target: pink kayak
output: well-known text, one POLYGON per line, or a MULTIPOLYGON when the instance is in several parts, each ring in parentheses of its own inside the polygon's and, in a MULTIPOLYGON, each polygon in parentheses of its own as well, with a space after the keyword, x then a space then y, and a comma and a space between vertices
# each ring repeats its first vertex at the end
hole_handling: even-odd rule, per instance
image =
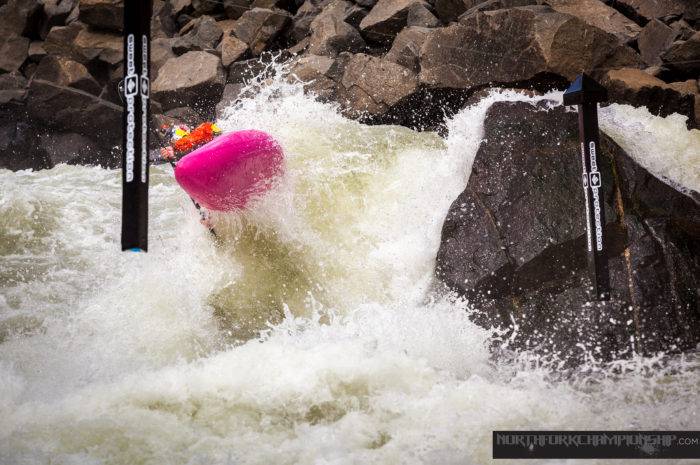
POLYGON ((283 153, 279 144, 268 134, 255 130, 243 130, 222 135, 185 156, 177 164, 175 171, 176 180, 185 191, 198 203, 207 209, 219 211, 228 211, 245 208, 251 197, 264 193, 272 186, 272 180, 282 172, 283 153))

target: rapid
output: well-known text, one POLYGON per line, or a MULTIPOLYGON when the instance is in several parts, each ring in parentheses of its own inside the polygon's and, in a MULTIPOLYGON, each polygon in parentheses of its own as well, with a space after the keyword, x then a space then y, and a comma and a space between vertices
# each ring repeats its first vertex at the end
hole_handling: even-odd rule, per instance
MULTIPOLYGON (((244 213, 215 216, 220 242, 211 239, 184 193, 177 187, 168 164, 152 167, 149 254, 122 253, 119 249, 120 172, 94 167, 60 165, 40 172, 0 170, 0 464, 440 464, 490 464, 492 429, 697 429, 700 425, 700 361, 692 356, 640 358, 604 365, 592 363, 562 377, 555 365, 525 353, 494 361, 488 348, 493 334, 470 322, 468 303, 433 290, 433 271, 442 223, 451 203, 466 186, 472 162, 483 136, 483 121, 488 107, 497 100, 539 100, 512 92, 496 92, 449 120, 447 138, 394 126, 367 126, 342 117, 334 106, 313 101, 298 85, 279 79, 231 107, 220 124, 224 132, 251 127, 269 132, 281 142, 286 153, 286 171, 279 184, 244 213)), ((659 118, 631 107, 612 105, 601 111, 601 128, 653 173, 679 187, 700 191, 700 131, 686 131, 682 117, 659 118)), ((546 96, 561 101, 561 93, 546 96)))

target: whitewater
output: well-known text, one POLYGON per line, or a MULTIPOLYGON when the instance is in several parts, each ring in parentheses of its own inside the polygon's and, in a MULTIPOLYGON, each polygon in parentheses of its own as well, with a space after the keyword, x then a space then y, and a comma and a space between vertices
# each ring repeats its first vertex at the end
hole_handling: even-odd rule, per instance
MULTIPOLYGON (((442 223, 451 203, 466 186, 473 158, 483 138, 483 120, 491 103, 503 100, 562 100, 559 93, 534 98, 511 92, 495 92, 447 121, 447 138, 394 126, 367 126, 342 117, 336 107, 314 101, 298 85, 279 79, 231 107, 219 123, 224 131, 253 128, 269 132, 280 141, 286 153, 285 175, 271 193, 257 200, 248 212, 214 217, 220 241, 212 240, 167 165, 154 166, 151 175, 150 246, 148 255, 119 252, 120 172, 94 167, 60 165, 45 171, 0 171, 0 464, 489 464, 493 429, 700 429, 700 364, 695 356, 638 358, 606 365, 591 363, 563 376, 555 363, 522 353, 495 360, 488 349, 494 334, 470 322, 468 303, 433 290, 433 272, 442 223)), ((601 128, 651 172, 679 187, 700 192, 700 131, 686 131, 682 117, 658 118, 641 109, 614 104, 601 110, 601 128)))

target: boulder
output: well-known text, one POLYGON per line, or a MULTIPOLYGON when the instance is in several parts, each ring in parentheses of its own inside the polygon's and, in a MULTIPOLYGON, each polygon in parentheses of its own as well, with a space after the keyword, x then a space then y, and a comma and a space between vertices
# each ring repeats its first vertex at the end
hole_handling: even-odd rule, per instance
POLYGON ((234 35, 246 43, 254 56, 260 55, 264 50, 268 49, 291 21, 291 15, 285 11, 259 8, 254 8, 245 12, 237 21, 233 28, 234 35))
POLYGON ((215 13, 221 6, 221 0, 191 0, 192 7, 197 14, 204 15, 215 13))
POLYGON ((365 44, 359 32, 348 22, 357 13, 357 7, 344 0, 333 0, 315 17, 310 26, 311 33, 308 50, 309 54, 335 56, 344 51, 351 52, 359 51, 365 48, 365 44))
POLYGON ((671 88, 683 94, 692 95, 694 99, 694 109, 695 119, 696 125, 700 125, 700 80, 695 80, 691 79, 681 82, 674 82, 668 84, 671 88))
POLYGON ((420 67, 419 56, 421 48, 429 32, 429 28, 417 27, 407 27, 396 36, 391 48, 384 58, 387 60, 393 62, 410 69, 415 72, 420 72, 420 67))
POLYGON ((420 81, 430 87, 463 89, 495 83, 515 83, 536 79, 551 74, 571 80, 582 71, 628 66, 637 66, 642 63, 639 55, 630 48, 623 45, 618 38, 573 16, 556 12, 546 7, 532 6, 482 12, 464 19, 458 23, 442 28, 431 29, 420 51, 420 81))
POLYGON ((480 12, 526 6, 537 5, 541 3, 541 0, 486 0, 468 9, 459 17, 459 21, 462 21, 468 17, 480 12))
POLYGON ((610 101, 620 103, 628 104, 639 107, 644 106, 653 114, 664 117, 677 112, 688 117, 687 123, 689 128, 698 127, 695 118, 695 106, 694 95, 680 91, 665 82, 638 69, 623 68, 623 69, 608 71, 602 83, 608 88, 610 101))
POLYGON ((101 99, 102 88, 90 74, 85 66, 68 58, 55 56, 46 56, 40 63, 30 84, 27 100, 27 109, 32 118, 55 130, 78 133, 94 140, 103 150, 91 160, 95 163, 107 163, 104 153, 106 153, 121 140, 122 106, 101 99))
POLYGON ((366 17, 360 22, 360 29, 363 35, 368 39, 378 43, 387 44, 392 42, 394 38, 401 30, 407 26, 407 22, 410 10, 414 10, 416 15, 420 15, 420 9, 427 10, 427 4, 422 0, 379 0, 366 17))
POLYGON ((4 110, 7 104, 23 102, 26 96, 28 81, 18 72, 12 72, 10 73, 0 74, 0 110, 4 110))
POLYGON ((181 15, 191 12, 193 9, 192 4, 192 0, 170 0, 168 2, 171 6, 171 11, 172 17, 176 18, 181 15))
POLYGON ((173 39, 163 38, 153 39, 151 43, 151 80, 155 80, 157 78, 160 68, 170 59, 176 56, 172 48, 173 39))
POLYGON ((269 63, 256 58, 242 61, 237 61, 231 64, 228 69, 227 83, 238 84, 246 84, 255 79, 261 76, 266 76, 269 63))
POLYGON ((218 120, 222 119, 225 115, 226 110, 234 104, 239 98, 243 90, 244 86, 243 84, 227 84, 224 89, 222 97, 220 102, 216 106, 216 119, 218 120))
POLYGON ((449 23, 457 20, 460 15, 461 15, 469 9, 481 3, 484 0, 434 0, 434 6, 437 17, 444 23, 449 23))
POLYGON ((700 32, 697 32, 686 41, 675 41, 661 57, 664 65, 677 72, 690 77, 697 77, 700 73, 700 32))
POLYGON ((682 17, 688 20, 692 21, 700 19, 700 4, 695 0, 615 0, 616 8, 624 12, 627 16, 632 18, 641 23, 645 23, 655 18, 663 19, 668 18, 682 17))
POLYGON ((79 19, 84 23, 99 29, 103 29, 120 32, 123 31, 124 15, 124 0, 80 0, 79 11, 79 19))
POLYGON ((204 114, 211 112, 214 106, 220 99, 225 82, 225 75, 220 59, 216 56, 206 52, 192 51, 178 57, 169 59, 161 68, 158 75, 152 86, 153 98, 161 104, 165 111, 182 106, 189 106, 204 114))
POLYGON ((85 66, 80 63, 61 56, 47 56, 40 62, 33 79, 38 80, 45 81, 59 87, 68 87, 80 90, 98 97, 102 90, 100 85, 89 72, 85 66))
POLYGON ((310 26, 312 22, 320 12, 324 6, 328 4, 329 0, 306 0, 299 8, 292 20, 292 25, 289 29, 288 34, 289 38, 292 43, 297 43, 308 36, 310 32, 310 26))
POLYGON ((42 41, 34 41, 30 43, 28 51, 28 59, 30 62, 37 63, 47 55, 47 54, 42 41))
POLYGON ((109 66, 118 65, 123 59, 123 37, 117 34, 96 32, 89 29, 79 22, 63 27, 54 27, 49 33, 44 44, 44 48, 49 54, 65 56, 81 63, 86 64, 94 61, 103 63, 109 66))
POLYGON ((251 9, 252 0, 224 0, 223 6, 227 17, 233 19, 237 19, 241 17, 245 12, 251 9))
POLYGON ((368 121, 377 120, 387 121, 396 118, 395 113, 400 110, 399 104, 406 104, 411 96, 418 91, 418 79, 416 73, 409 69, 384 59, 363 54, 356 54, 351 57, 345 65, 343 74, 337 89, 338 99, 343 105, 349 115, 368 121))
POLYGON ((215 50, 223 35, 223 30, 215 20, 210 16, 202 16, 191 21, 186 27, 187 32, 174 40, 172 46, 173 52, 177 55, 181 55, 189 51, 215 50))
POLYGON ((24 112, 15 112, 11 114, 0 112, 0 168, 14 170, 32 169, 37 170, 51 167, 51 162, 40 148, 38 143, 40 130, 24 112))
POLYGON ((293 62, 290 71, 290 80, 294 81, 297 80, 303 82, 305 91, 312 93, 322 101, 329 101, 334 99, 336 95, 336 81, 340 78, 338 64, 336 59, 327 56, 311 55, 306 55, 293 62))
POLYGON ((43 5, 43 10, 38 31, 38 35, 42 40, 45 39, 48 33, 52 27, 64 25, 70 14, 76 9, 77 12, 78 0, 44 0, 43 5))
POLYGON ((636 39, 641 30, 640 26, 613 8, 608 6, 600 0, 546 0, 548 4, 556 11, 574 16, 580 19, 585 23, 603 30, 616 36, 624 43, 632 42, 636 39))
POLYGON ((406 22, 406 27, 437 27, 441 25, 440 21, 428 7, 428 5, 419 3, 410 8, 406 22))
POLYGON ((74 133, 67 133, 53 132, 40 134, 39 141, 40 147, 45 153, 52 167, 61 163, 70 164, 103 164, 98 161, 101 156, 97 155, 104 150, 92 139, 80 134, 74 133))
POLYGON ((224 36, 219 47, 221 54, 223 66, 227 68, 232 63, 242 58, 248 52, 248 45, 236 37, 231 35, 224 36))
POLYGON ((0 72, 11 72, 19 70, 19 69, 28 57, 28 55, 30 40, 24 37, 13 35, 0 37, 0 72))
POLYGON ((452 204, 443 227, 436 269, 437 279, 450 290, 469 299, 477 310, 471 317, 484 327, 501 327, 507 331, 502 340, 508 342, 508 349, 528 349, 574 363, 586 361, 588 353, 597 360, 610 360, 639 353, 650 355, 660 351, 693 350, 700 340, 700 315, 699 310, 700 262, 696 259, 700 250, 700 206, 690 197, 678 192, 648 173, 606 136, 602 136, 598 165, 603 177, 603 195, 606 220, 604 242, 609 261, 612 295, 610 302, 590 302, 587 267, 584 208, 576 114, 560 106, 549 110, 546 104, 536 106, 526 102, 498 102, 487 111, 483 141, 478 149, 467 187, 452 204))
POLYGON ((647 23, 647 24, 641 31, 638 38, 638 47, 641 56, 645 63, 652 65, 662 65, 661 55, 670 48, 674 41, 679 36, 679 31, 668 26, 659 20, 653 19, 647 23))
POLYGON ((42 3, 38 0, 9 0, 0 7, 0 34, 4 37, 21 35, 32 38, 38 38, 38 31, 41 20, 42 10, 42 3))

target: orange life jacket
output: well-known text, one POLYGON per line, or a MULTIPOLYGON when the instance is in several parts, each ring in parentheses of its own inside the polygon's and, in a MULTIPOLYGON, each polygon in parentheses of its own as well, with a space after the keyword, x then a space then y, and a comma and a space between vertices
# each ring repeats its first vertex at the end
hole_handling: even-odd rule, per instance
POLYGON ((219 128, 213 123, 209 122, 205 122, 187 134, 172 143, 173 149, 180 154, 185 154, 213 140, 220 132, 219 128))

